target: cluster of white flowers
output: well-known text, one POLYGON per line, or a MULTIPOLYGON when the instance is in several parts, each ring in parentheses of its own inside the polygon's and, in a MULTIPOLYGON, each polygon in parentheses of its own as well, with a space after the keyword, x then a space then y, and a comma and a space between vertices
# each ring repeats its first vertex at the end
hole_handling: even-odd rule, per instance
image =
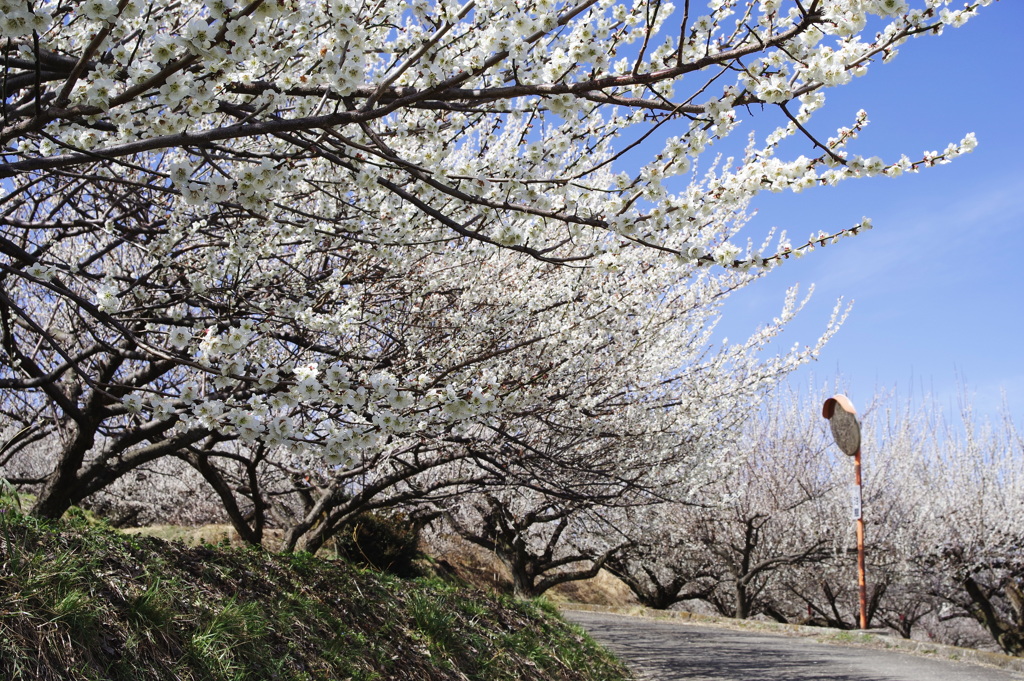
POLYGON ((40 32, 44 31, 51 25, 52 17, 46 6, 39 3, 33 8, 31 3, 27 0, 0 0, 0 38, 7 40, 31 35, 33 31, 40 32))
POLYGON ((29 266, 25 271, 29 275, 42 280, 48 281, 54 277, 58 272, 57 268, 52 265, 45 264, 40 262, 36 262, 29 266))
MULTIPOLYGON (((199 346, 200 354, 209 360, 224 355, 233 355, 245 349, 249 344, 256 332, 254 325, 251 321, 245 320, 236 326, 230 328, 220 334, 212 327, 206 328, 199 346)), ((176 347, 184 347, 183 344, 176 347)))

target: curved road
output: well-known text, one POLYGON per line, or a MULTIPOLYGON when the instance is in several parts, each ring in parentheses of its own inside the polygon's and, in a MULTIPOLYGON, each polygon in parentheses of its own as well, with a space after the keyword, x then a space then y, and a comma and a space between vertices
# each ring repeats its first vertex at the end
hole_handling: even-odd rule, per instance
POLYGON ((563 611, 565 618, 582 626, 595 639, 620 657, 645 681, 1024 681, 1024 674, 971 664, 883 650, 823 644, 812 639, 758 632, 752 632, 627 616, 577 611, 563 611))

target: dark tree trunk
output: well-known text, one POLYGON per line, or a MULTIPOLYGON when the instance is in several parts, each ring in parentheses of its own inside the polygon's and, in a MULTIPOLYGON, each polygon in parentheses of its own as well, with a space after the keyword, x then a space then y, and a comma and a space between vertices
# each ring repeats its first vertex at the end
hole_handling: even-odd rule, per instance
POLYGON ((749 594, 746 584, 738 579, 735 585, 735 618, 740 619, 747 619, 750 615, 750 606, 751 606, 749 594))
POLYGON ((59 459, 56 467, 47 477, 30 511, 31 515, 41 518, 58 519, 64 515, 71 506, 76 504, 84 497, 81 493, 83 485, 78 475, 86 454, 93 445, 92 431, 86 434, 76 425, 77 436, 58 454, 59 459))
POLYGON ((990 634, 997 643, 1007 654, 1017 656, 1024 656, 1024 622, 1015 622, 1009 621, 1002 617, 992 603, 989 596, 985 591, 972 577, 968 576, 963 582, 964 587, 972 602, 970 613, 990 634))

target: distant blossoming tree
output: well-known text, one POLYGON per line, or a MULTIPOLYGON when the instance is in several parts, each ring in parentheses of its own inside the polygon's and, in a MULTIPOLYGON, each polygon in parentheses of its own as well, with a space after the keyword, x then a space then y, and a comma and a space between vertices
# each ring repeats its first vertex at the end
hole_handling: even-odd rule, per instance
MULTIPOLYGON (((689 487, 680 487, 674 500, 619 512, 604 541, 632 540, 605 564, 632 588, 642 603, 663 608, 681 600, 702 600, 726 616, 741 617, 762 613, 784 622, 852 629, 859 627, 855 535, 850 517, 852 464, 833 442, 819 408, 833 390, 804 394, 777 389, 744 421, 736 445, 714 460, 713 474, 703 484, 691 473, 689 487)), ((1005 412, 997 422, 979 418, 964 396, 961 413, 952 417, 928 398, 899 402, 894 395, 879 394, 870 399, 860 398, 864 459, 863 513, 866 524, 868 620, 909 637, 926 635, 942 642, 961 645, 998 645, 1006 654, 1024 654, 1024 534, 1019 519, 1024 511, 1024 454, 1019 426, 1005 412)))
POLYGON ((626 583, 642 603, 663 609, 683 600, 701 600, 722 615, 744 619, 761 613, 784 621, 788 619, 777 597, 782 582, 800 566, 808 566, 811 573, 843 547, 845 522, 837 522, 837 497, 844 501, 834 459, 827 454, 830 441, 825 423, 812 405, 819 400, 779 386, 757 406, 732 413, 732 418, 719 423, 724 432, 713 438, 719 450, 713 466, 689 473, 687 485, 678 485, 662 494, 662 498, 644 509, 622 511, 616 527, 633 542, 609 561, 609 569, 626 583))

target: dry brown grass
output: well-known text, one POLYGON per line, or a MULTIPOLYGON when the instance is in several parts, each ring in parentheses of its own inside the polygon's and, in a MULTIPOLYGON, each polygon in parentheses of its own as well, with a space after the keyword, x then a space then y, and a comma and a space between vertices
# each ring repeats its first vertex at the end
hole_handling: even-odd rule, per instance
MULTIPOLYGON (((423 551, 432 558, 442 571, 446 571, 479 588, 491 588, 508 594, 512 589, 510 573, 496 555, 455 535, 435 536, 426 537, 423 543, 423 551)), ((595 578, 565 583, 555 587, 544 595, 557 603, 582 603, 606 606, 624 606, 637 605, 637 601, 628 587, 620 580, 603 569, 595 578)))
POLYGON ((597 576, 591 579, 565 583, 554 588, 549 595, 555 602, 582 603, 604 606, 621 607, 638 605, 636 598, 627 585, 609 572, 602 570, 597 576))
MULTIPOLYGON (((495 590, 504 593, 511 593, 511 580, 508 570, 494 554, 455 535, 434 536, 424 539, 421 548, 427 557, 424 568, 441 576, 450 575, 478 588, 495 590)), ((595 578, 565 583, 554 588, 545 595, 556 603, 579 603, 606 606, 630 606, 639 605, 630 589, 620 580, 603 569, 595 578)), ((169 541, 180 541, 190 546, 211 545, 242 546, 241 540, 230 524, 189 527, 170 525, 159 525, 127 529, 126 533, 157 537, 169 541)), ((265 545, 268 550, 280 550, 281 531, 268 530, 265 545)), ((329 544, 323 552, 323 558, 332 559, 334 555, 329 544)))

